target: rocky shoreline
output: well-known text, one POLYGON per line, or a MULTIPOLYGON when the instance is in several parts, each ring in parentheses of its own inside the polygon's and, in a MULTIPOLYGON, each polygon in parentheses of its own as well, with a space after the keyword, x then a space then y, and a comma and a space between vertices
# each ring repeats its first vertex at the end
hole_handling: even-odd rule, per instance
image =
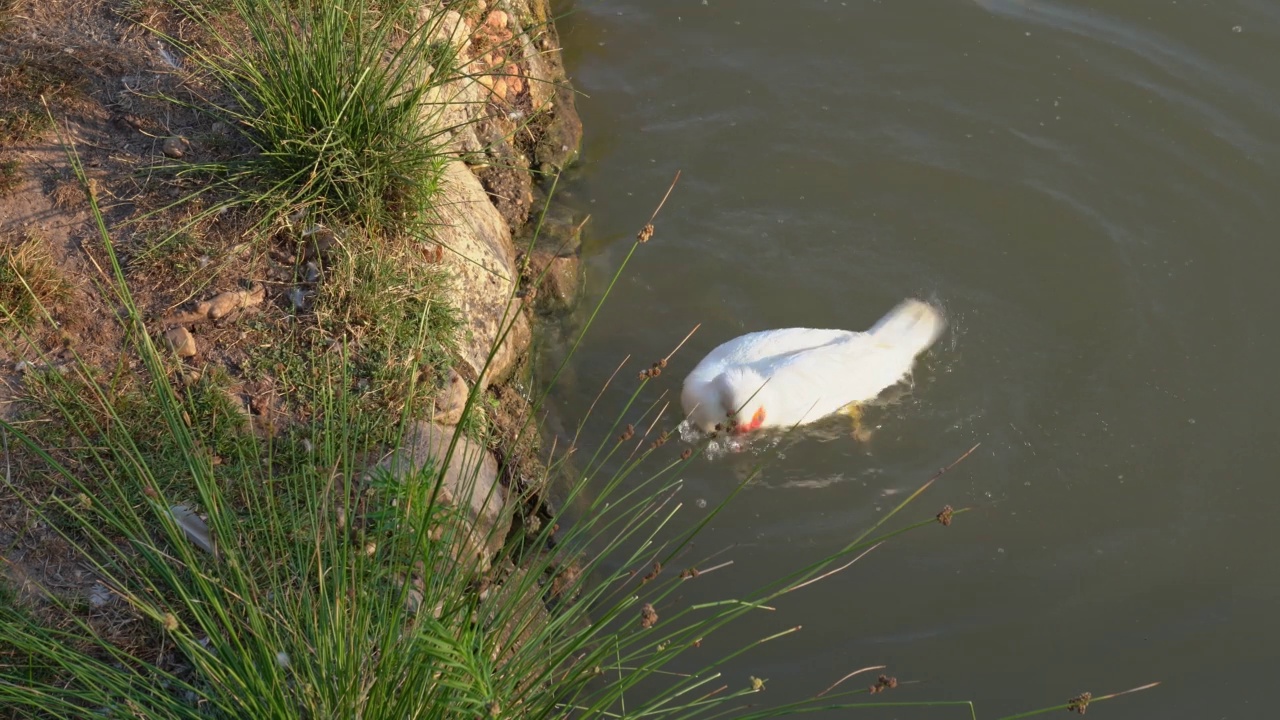
POLYGON ((530 369, 522 366, 537 319, 571 311, 581 292, 580 235, 585 221, 546 201, 546 191, 537 178, 550 178, 577 159, 583 129, 560 55, 560 47, 548 0, 506 0, 480 4, 477 14, 465 16, 450 11, 440 28, 456 42, 462 62, 503 69, 503 76, 445 90, 453 99, 447 126, 460 126, 451 143, 459 158, 448 163, 436 239, 443 249, 442 257, 455 281, 454 296, 469 328, 459 362, 447 379, 431 423, 415 424, 402 449, 416 464, 447 446, 470 395, 488 394, 493 400, 494 442, 478 462, 475 444, 462 437, 446 480, 454 502, 472 507, 476 535, 488 538, 485 548, 491 557, 514 531, 536 533, 554 505, 535 484, 546 474, 539 458, 541 428, 529 419, 529 402, 520 385, 530 369), (486 38, 496 45, 518 49, 499 56, 485 52, 486 38), (495 497, 505 504, 518 502, 522 507, 495 508, 495 497), (528 242, 540 224, 535 243, 528 242))
POLYGON ((411 472, 431 457, 443 456, 470 395, 494 397, 494 437, 491 447, 481 448, 467 438, 460 438, 444 480, 448 501, 469 509, 474 526, 467 537, 482 538, 472 549, 482 556, 478 566, 488 571, 490 558, 515 533, 535 534, 552 518, 554 503, 540 483, 547 473, 539 458, 541 428, 530 417, 529 400, 520 386, 534 322, 572 310, 581 292, 580 235, 585 221, 548 202, 538 177, 551 178, 577 158, 583 130, 559 52, 559 43, 548 0, 510 0, 483 2, 474 18, 454 13, 441 27, 463 42, 489 31, 496 43, 515 39, 521 55, 500 59, 458 46, 462 58, 485 67, 502 67, 506 76, 449 90, 457 103, 446 126, 461 126, 452 141, 459 158, 448 163, 437 239, 455 282, 454 291, 470 332, 431 422, 414 424, 400 449, 383 466, 411 472), (540 223, 535 243, 529 241, 540 223))
MULTIPOLYGON (((446 111, 434 120, 451 129, 434 225, 434 243, 411 261, 446 271, 449 297, 465 322, 452 368, 446 377, 429 377, 437 388, 435 414, 413 426, 398 456, 419 459, 440 449, 432 437, 452 437, 470 397, 483 398, 490 411, 490 448, 461 437, 455 459, 479 463, 481 477, 470 490, 455 482, 446 493, 460 508, 470 503, 490 555, 512 534, 539 527, 550 504, 535 485, 546 473, 539 460, 540 437, 522 387, 529 369, 523 364, 538 319, 572 310, 580 293, 579 237, 584 221, 552 203, 535 243, 529 244, 547 201, 543 182, 575 161, 583 132, 562 62, 549 0, 479 0, 456 12, 447 0, 425 0, 418 16, 436 18, 437 41, 454 45, 463 76, 435 90, 446 111)), ((70 55, 76 62, 66 81, 78 88, 54 106, 61 125, 81 154, 91 184, 112 227, 130 220, 148 203, 163 204, 133 180, 138 169, 158 157, 194 159, 211 156, 231 141, 227 127, 175 111, 158 98, 182 85, 173 56, 150 23, 176 33, 173 19, 134 17, 108 0, 81 9, 71 0, 31 6, 31 44, 13 51, 42 72, 53 72, 70 55)), ((83 361, 99 368, 120 362, 127 340, 119 322, 120 310, 98 292, 93 267, 102 267, 91 216, 57 139, 50 135, 27 144, 0 148, 0 161, 14 156, 15 180, 0 196, 0 239, 39 248, 43 259, 69 280, 66 297, 54 311, 55 328, 0 349, 0 418, 16 418, 24 376, 42 356, 52 365, 83 361)), ((243 245, 229 246, 228 268, 186 295, 162 267, 137 294, 153 336, 185 362, 184 378, 195 383, 206 368, 246 367, 250 342, 236 320, 265 313, 285 315, 305 307, 314 278, 299 278, 302 238, 292 237, 266 255, 244 259, 243 245)), ((273 432, 291 423, 279 383, 243 380, 226 393, 256 431, 273 432)), ((40 565, 38 542, 31 550, 8 558, 13 565, 40 565)), ((213 252, 187 259, 204 268, 213 252)), ((129 231, 136 238, 147 230, 144 223, 129 231)), ((23 578, 39 584, 36 573, 23 578)))

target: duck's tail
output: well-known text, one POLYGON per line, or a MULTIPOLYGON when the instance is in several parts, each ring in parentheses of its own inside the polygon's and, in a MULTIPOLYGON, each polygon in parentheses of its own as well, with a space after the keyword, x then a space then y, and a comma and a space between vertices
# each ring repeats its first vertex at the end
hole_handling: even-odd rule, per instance
POLYGON ((877 343, 909 353, 914 357, 929 348, 938 338, 946 328, 946 322, 941 312, 932 305, 916 299, 907 299, 891 310, 874 325, 868 332, 877 343))

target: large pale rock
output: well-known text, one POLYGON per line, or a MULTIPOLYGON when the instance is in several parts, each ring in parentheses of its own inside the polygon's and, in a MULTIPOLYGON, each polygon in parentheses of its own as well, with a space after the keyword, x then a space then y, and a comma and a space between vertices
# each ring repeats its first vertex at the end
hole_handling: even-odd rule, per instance
POLYGON ((529 259, 529 270, 530 280, 536 284, 535 306, 539 312, 550 314, 570 312, 576 305, 580 296, 582 284, 582 273, 578 257, 571 255, 562 256, 545 249, 540 248, 534 250, 529 259))
MULTIPOLYGON (((477 153, 483 148, 474 129, 474 121, 484 110, 488 90, 476 80, 473 73, 464 73, 461 77, 444 84, 433 86, 425 95, 420 117, 425 126, 439 128, 453 128, 453 150, 465 154, 477 153)), ((432 43, 447 42, 458 55, 459 62, 464 65, 472 61, 468 49, 473 29, 457 11, 449 10, 441 13, 435 3, 427 3, 419 12, 419 23, 433 23, 426 28, 432 43)))
POLYGON ((471 381, 482 389, 509 374, 519 356, 530 343, 531 333, 527 317, 513 291, 518 278, 511 235, 506 222, 491 202, 479 180, 461 161, 449 161, 444 172, 434 235, 435 241, 444 248, 442 262, 446 263, 455 285, 454 301, 469 324, 460 341, 461 360, 471 381), (505 332, 505 338, 482 378, 481 373, 491 348, 505 332))
MULTIPOLYGON (((483 572, 489 569, 492 556, 503 545, 511 525, 511 515, 505 508, 505 491, 499 482, 497 462, 488 449, 464 437, 460 436, 444 473, 438 499, 441 503, 466 510, 466 526, 462 528, 455 558, 468 564, 474 560, 476 571, 483 572)), ((410 426, 399 447, 375 467, 372 472, 386 471, 398 479, 412 478, 430 463, 439 468, 444 462, 456 428, 420 421, 410 426)))

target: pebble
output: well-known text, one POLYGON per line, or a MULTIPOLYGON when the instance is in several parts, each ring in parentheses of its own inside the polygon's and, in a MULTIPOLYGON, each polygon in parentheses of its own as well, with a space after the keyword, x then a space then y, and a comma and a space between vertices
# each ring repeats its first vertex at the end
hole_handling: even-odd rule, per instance
POLYGON ((165 336, 170 346, 179 357, 184 358, 192 357, 197 354, 196 342, 189 330, 181 326, 177 326, 166 331, 165 336))
POLYGON ((170 136, 164 140, 162 148, 164 154, 169 157, 175 159, 184 157, 190 146, 189 140, 181 136, 170 136))
POLYGON ((196 311, 212 320, 216 321, 239 309, 246 309, 262 303, 265 297, 265 287, 259 285, 252 290, 229 291, 221 293, 206 303, 199 303, 196 311))

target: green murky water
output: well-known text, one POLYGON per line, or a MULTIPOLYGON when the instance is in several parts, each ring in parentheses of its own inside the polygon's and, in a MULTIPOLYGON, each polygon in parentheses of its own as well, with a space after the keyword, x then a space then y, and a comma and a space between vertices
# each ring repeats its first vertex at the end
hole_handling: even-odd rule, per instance
MULTIPOLYGON (((559 22, 587 133, 582 165, 562 183, 570 200, 593 214, 585 253, 591 305, 678 168, 684 176, 660 217, 656 238, 640 251, 552 400, 567 421, 580 416, 623 356, 634 354, 637 369, 666 354, 696 322, 703 326, 650 389, 678 401, 679 382, 707 350, 744 331, 794 325, 863 329, 905 295, 929 297, 946 309, 952 328, 917 370, 914 387, 871 415, 877 432, 863 445, 831 423, 768 451, 769 468, 706 533, 703 551, 735 545, 709 596, 742 590, 836 549, 923 480, 978 441, 981 448, 930 492, 916 512, 928 516, 947 503, 976 508, 953 525, 895 540, 849 570, 780 602, 779 610, 737 630, 741 640, 802 622, 804 630, 727 667, 730 683, 765 676, 773 701, 816 692, 851 669, 886 662, 898 677, 925 680, 894 698, 972 698, 987 716, 1161 680, 1161 689, 1095 709, 1109 717, 1253 718, 1267 715, 1280 658, 1280 546, 1273 523, 1280 499, 1280 329, 1274 278, 1280 257, 1280 5, 1271 0, 1048 2, 1032 0, 866 1, 594 0, 560 5, 573 13, 559 22)), ((686 500, 719 501, 753 457, 700 459, 686 476, 686 500)))

